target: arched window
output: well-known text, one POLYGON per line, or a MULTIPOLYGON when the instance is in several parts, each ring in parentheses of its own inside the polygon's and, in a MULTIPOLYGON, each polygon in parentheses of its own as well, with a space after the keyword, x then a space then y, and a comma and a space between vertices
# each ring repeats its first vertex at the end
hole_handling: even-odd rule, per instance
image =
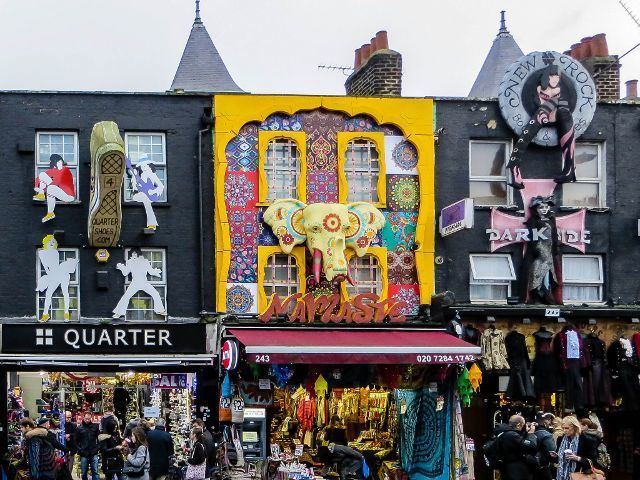
POLYGON ((297 261, 295 256, 281 253, 277 253, 269 256, 264 267, 264 281, 263 286, 267 300, 275 293, 283 299, 300 291, 299 284, 299 275, 297 261))
POLYGON ((372 293, 382 297, 383 295, 383 276, 381 267, 377 257, 375 255, 367 254, 362 257, 352 256, 349 262, 349 270, 351 277, 354 281, 355 285, 351 285, 347 281, 346 286, 349 299, 357 295, 367 293, 372 293))
POLYGON ((264 163, 264 173, 266 177, 268 188, 267 201, 286 198, 298 198, 298 183, 301 173, 300 160, 300 156, 296 142, 288 138, 276 138, 269 142, 264 163))
POLYGON ((347 150, 345 154, 345 174, 348 185, 348 191, 347 198, 349 202, 358 201, 363 201, 375 203, 379 202, 378 189, 378 180, 381 171, 378 151, 376 145, 373 141, 366 139, 358 139, 350 141, 347 145, 347 150))

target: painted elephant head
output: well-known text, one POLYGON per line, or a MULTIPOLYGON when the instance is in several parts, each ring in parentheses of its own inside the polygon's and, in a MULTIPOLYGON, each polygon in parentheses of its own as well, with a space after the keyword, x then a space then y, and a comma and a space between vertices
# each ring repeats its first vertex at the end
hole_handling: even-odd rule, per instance
POLYGON ((360 258, 364 255, 377 232, 383 227, 385 220, 383 214, 376 208, 367 202, 356 202, 345 205, 334 203, 317 203, 309 205, 294 199, 282 199, 274 202, 264 213, 264 220, 272 229, 285 253, 290 253, 295 245, 305 243, 313 257, 313 273, 316 281, 320 283, 320 268, 328 280, 342 281, 346 279, 351 282, 345 252, 346 247, 352 248, 360 258))

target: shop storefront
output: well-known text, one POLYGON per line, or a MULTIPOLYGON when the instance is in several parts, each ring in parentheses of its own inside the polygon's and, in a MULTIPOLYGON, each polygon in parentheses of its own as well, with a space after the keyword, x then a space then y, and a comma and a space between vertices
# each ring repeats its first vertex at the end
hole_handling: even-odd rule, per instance
POLYGON ((215 324, 168 324, 80 325, 74 324, 30 325, 4 325, 0 328, 2 337, 0 383, 7 395, 1 406, 1 415, 3 451, 13 452, 20 446, 22 438, 18 423, 24 417, 35 419, 49 418, 64 444, 65 415, 73 421, 79 421, 84 413, 90 412, 94 422, 99 423, 104 415, 114 414, 123 430, 132 419, 145 418, 151 422, 163 418, 177 448, 187 440, 191 420, 196 416, 212 422, 211 412, 216 400, 217 368, 215 358, 217 335, 215 324))
MULTIPOLYGON (((323 478, 341 467, 329 448, 331 444, 346 446, 362 454, 375 478, 402 478, 410 472, 413 478, 448 478, 451 473, 467 468, 471 453, 467 448, 460 413, 460 393, 456 384, 465 364, 477 359, 480 349, 442 331, 410 325, 370 327, 285 327, 280 325, 260 326, 244 324, 223 326, 223 339, 238 343, 238 365, 228 371, 223 381, 222 394, 227 389, 230 395, 228 419, 242 442, 245 455, 251 460, 261 459, 257 452, 268 452, 284 478, 323 478), (246 415, 242 424, 232 415, 239 398, 244 405, 246 415), (257 422, 253 415, 258 410, 265 427, 254 428, 257 422), (247 430, 261 433, 246 435, 247 430)), ((222 354, 223 365, 234 367, 234 348, 229 355, 222 354)))

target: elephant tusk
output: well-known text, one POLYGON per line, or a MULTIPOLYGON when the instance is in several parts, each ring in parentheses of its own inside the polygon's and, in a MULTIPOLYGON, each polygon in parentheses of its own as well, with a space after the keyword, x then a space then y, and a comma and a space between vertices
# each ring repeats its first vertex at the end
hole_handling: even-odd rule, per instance
POLYGON ((349 271, 349 267, 347 265, 347 271, 346 278, 349 283, 353 286, 357 285, 356 284, 356 283, 352 278, 349 271))
POLYGON ((320 282, 320 276, 322 264, 322 252, 318 249, 314 249, 313 256, 313 262, 312 267, 314 278, 317 284, 321 283, 320 282))

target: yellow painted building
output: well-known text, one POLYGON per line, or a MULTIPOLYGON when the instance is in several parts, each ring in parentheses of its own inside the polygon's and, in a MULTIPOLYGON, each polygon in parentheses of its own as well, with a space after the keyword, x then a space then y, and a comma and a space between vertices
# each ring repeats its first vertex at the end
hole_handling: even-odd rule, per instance
POLYGON ((415 314, 419 304, 428 304, 434 289, 434 237, 435 233, 433 103, 431 99, 250 95, 216 95, 214 101, 215 129, 214 141, 217 311, 247 315, 262 313, 273 293, 283 298, 295 293, 311 292, 316 295, 340 293, 344 299, 363 293, 372 293, 383 299, 391 297, 406 302, 404 314, 415 314), (322 249, 323 275, 318 277, 314 268, 314 253, 322 249), (322 231, 337 232, 328 240, 329 246, 311 248, 312 241, 325 242, 322 231), (355 285, 343 280, 347 275, 353 278, 355 285), (318 212, 324 212, 316 224, 314 219, 318 212), (341 266, 348 262, 347 274, 341 266))

